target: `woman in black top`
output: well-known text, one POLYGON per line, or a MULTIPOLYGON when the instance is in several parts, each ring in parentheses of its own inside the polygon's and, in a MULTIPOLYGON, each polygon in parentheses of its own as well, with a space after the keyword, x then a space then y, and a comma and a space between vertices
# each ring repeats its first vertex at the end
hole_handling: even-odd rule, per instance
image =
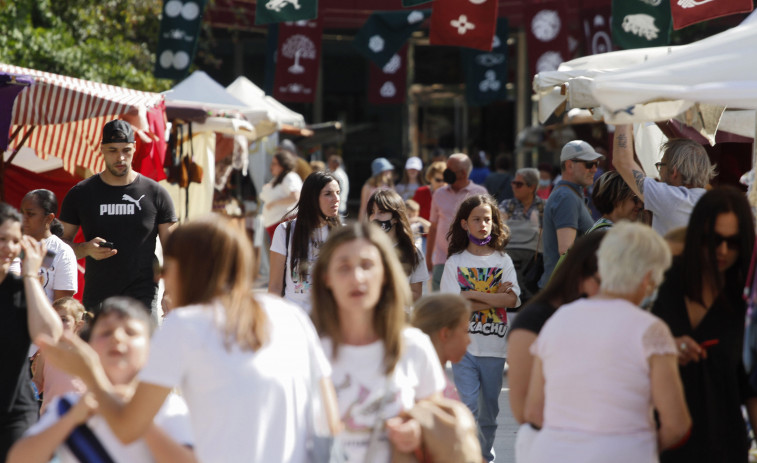
POLYGON ((28 236, 21 237, 21 216, 15 209, 4 203, 0 203, 0 351, 2 355, 0 362, 0 444, 0 461, 5 461, 9 448, 38 418, 38 408, 32 388, 28 354, 32 339, 43 333, 57 339, 62 331, 62 322, 50 305, 40 283, 38 275, 44 253, 43 246, 28 236), (10 264, 21 253, 22 247, 25 254, 22 266, 22 277, 9 273, 10 264))
POLYGON ((604 236, 603 230, 578 238, 563 262, 554 273, 547 286, 530 301, 516 316, 508 335, 508 378, 510 406, 514 418, 520 423, 524 423, 524 409, 533 359, 530 350, 531 344, 535 341, 540 330, 552 314, 561 306, 583 297, 593 296, 598 292, 600 279, 597 274, 597 263, 596 252, 604 236))
POLYGON ((668 324, 679 348, 679 365, 687 403, 693 422, 690 439, 678 448, 661 453, 661 462, 747 463, 749 444, 746 428, 741 412, 741 405, 746 405, 751 424, 757 424, 757 394, 749 385, 741 357, 744 333, 745 303, 741 297, 755 240, 753 216, 745 194, 733 188, 718 188, 708 192, 699 200, 691 215, 683 254, 675 260, 662 285, 652 311, 668 324))

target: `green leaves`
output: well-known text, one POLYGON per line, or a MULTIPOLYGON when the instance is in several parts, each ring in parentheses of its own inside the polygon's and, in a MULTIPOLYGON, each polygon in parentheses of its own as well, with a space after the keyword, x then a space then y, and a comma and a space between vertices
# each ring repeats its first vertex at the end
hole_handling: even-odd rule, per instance
POLYGON ((161 3, 150 0, 68 0, 64 2, 49 0, 0 0, 0 62, 146 91, 163 91, 171 86, 171 81, 153 78, 152 71, 155 59, 154 54, 160 22, 161 3))

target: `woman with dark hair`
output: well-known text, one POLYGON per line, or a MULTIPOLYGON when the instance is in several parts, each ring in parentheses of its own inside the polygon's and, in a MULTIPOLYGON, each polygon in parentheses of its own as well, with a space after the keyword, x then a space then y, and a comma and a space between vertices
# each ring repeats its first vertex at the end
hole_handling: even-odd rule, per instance
MULTIPOLYGON (((548 284, 518 312, 508 334, 508 369, 509 401, 512 414, 517 423, 525 424, 524 411, 533 362, 533 356, 529 351, 545 323, 559 307, 583 297, 592 297, 598 293, 600 280, 598 273, 596 252, 604 236, 604 231, 582 236, 576 241, 562 264, 555 271, 548 284)), ((524 424, 518 432, 515 450, 517 456, 520 452, 521 447, 527 447, 535 432, 529 425, 524 424)))
POLYGON ((298 174, 294 171, 296 166, 296 157, 289 152, 281 150, 276 153, 271 161, 270 169, 274 177, 270 182, 264 185, 260 193, 260 197, 265 203, 262 212, 263 224, 271 240, 278 224, 282 222, 287 212, 296 204, 299 199, 303 183, 298 174))
POLYGON ((166 292, 179 308, 169 313, 153 337, 146 365, 139 374, 135 394, 125 399, 120 397, 103 371, 103 366, 89 345, 69 334, 56 344, 42 337, 40 346, 49 361, 80 377, 97 400, 99 413, 103 415, 115 435, 123 442, 133 442, 150 427, 156 414, 172 390, 179 387, 189 408, 197 460, 205 462, 259 461, 306 463, 313 384, 319 385, 332 432, 336 429, 337 418, 333 406, 333 389, 328 378, 330 369, 311 323, 300 309, 276 297, 252 292, 252 249, 246 233, 219 216, 210 216, 179 226, 168 238, 164 251, 164 276, 166 292))
POLYGON ((326 240, 332 229, 341 226, 339 217, 340 187, 336 178, 330 173, 320 171, 310 174, 305 180, 298 204, 289 212, 297 218, 281 223, 277 228, 271 243, 269 293, 280 295, 310 312, 311 274, 311 268, 318 256, 319 249, 326 240))
POLYGON ((44 245, 27 236, 22 237, 21 216, 14 208, 5 203, 0 203, 0 308, 0 351, 3 357, 0 363, 0 445, 0 461, 5 461, 9 448, 38 418, 38 405, 30 384, 31 378, 28 355, 32 340, 43 333, 55 339, 62 333, 62 321, 50 305, 41 286, 38 276, 44 254, 44 245), (9 267, 12 262, 24 250, 21 277, 9 272, 9 267))
POLYGON ((423 253, 415 245, 412 231, 407 217, 405 204, 399 194, 391 190, 378 190, 369 198, 368 205, 369 216, 368 220, 376 224, 387 233, 394 244, 399 258, 408 277, 414 301, 421 297, 423 284, 429 277, 423 253))
POLYGON ((679 365, 687 402, 693 421, 690 439, 679 448, 661 454, 661 462, 747 462, 749 442, 740 407, 745 404, 753 430, 757 424, 757 393, 749 385, 742 360, 745 312, 745 303, 742 296, 755 239, 754 220, 749 203, 742 192, 730 187, 719 187, 705 193, 695 206, 690 217, 684 250, 667 273, 652 310, 669 325, 679 350, 679 365))
MULTIPOLYGON (((62 225, 56 217, 58 210, 58 202, 54 193, 45 189, 37 189, 27 193, 22 200, 20 211, 22 215, 22 231, 36 240, 45 243, 46 250, 54 256, 51 264, 40 268, 40 279, 48 299, 52 302, 60 298, 73 296, 78 288, 78 268, 74 252, 71 247, 60 239, 63 230, 62 225)), ((20 273, 20 265, 17 260, 11 267, 12 272, 20 273)))
POLYGON ((589 233, 601 228, 609 227, 621 220, 636 221, 643 208, 643 203, 628 186, 621 176, 617 171, 608 171, 601 175, 594 183, 592 194, 592 201, 595 207, 601 216, 587 232, 589 233))
POLYGON ((324 245, 313 270, 312 317, 325 353, 331 361, 339 411, 344 427, 341 438, 349 463, 388 463, 391 459, 391 446, 403 453, 412 452, 420 445, 420 424, 413 419, 405 420, 397 415, 411 409, 417 401, 440 396, 445 386, 444 374, 430 339, 420 330, 406 326, 405 308, 411 304, 407 279, 387 234, 373 224, 357 223, 334 231, 324 245))

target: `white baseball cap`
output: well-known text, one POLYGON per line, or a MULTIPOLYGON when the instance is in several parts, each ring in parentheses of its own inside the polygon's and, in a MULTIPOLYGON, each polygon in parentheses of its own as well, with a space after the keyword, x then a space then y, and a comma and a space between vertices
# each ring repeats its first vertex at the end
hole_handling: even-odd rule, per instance
POLYGON ((596 152, 590 144, 581 140, 573 140, 564 145, 561 152, 560 161, 563 162, 569 160, 592 161, 604 158, 604 156, 596 152))
POLYGON ((407 170, 409 169, 422 170, 422 162, 420 158, 418 157, 412 157, 408 158, 405 165, 405 169, 407 170))

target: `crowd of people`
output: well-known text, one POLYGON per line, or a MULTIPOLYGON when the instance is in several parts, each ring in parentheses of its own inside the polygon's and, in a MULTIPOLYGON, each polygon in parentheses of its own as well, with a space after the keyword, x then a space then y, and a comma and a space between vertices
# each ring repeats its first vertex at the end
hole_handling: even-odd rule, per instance
MULTIPOLYGON (((733 187, 707 187, 715 172, 703 148, 689 140, 669 140, 658 164, 660 182, 646 175, 634 159, 631 127, 615 128, 613 171, 596 172, 605 156, 585 141, 573 140, 562 148, 559 180, 544 166, 511 170, 508 156, 498 156, 490 172, 482 155, 455 154, 424 167, 421 158, 409 157, 400 176, 387 158, 373 159, 370 179, 361 187, 357 217, 351 218, 345 203, 350 181, 337 154, 302 176, 291 146, 271 158, 271 181, 261 188, 261 219, 271 248, 267 292, 254 290, 254 252, 247 231, 215 214, 179 225, 170 199, 162 187, 131 169, 135 135, 127 122, 111 121, 103 129, 102 150, 106 169, 73 187, 63 200, 60 220, 56 196, 47 190, 29 191, 17 210, 0 202, 0 297, 5 303, 2 343, 4 348, 0 450, 3 460, 14 463, 58 461, 191 462, 355 462, 424 461, 434 425, 412 414, 422 404, 444 413, 446 401, 456 401, 476 426, 473 455, 461 457, 466 463, 498 461, 494 448, 504 371, 508 373, 510 412, 520 426, 513 451, 517 462, 747 462, 750 428, 757 426, 757 392, 750 384, 743 358, 746 305, 741 295, 754 261, 755 221, 745 193, 733 187), (86 257, 84 298, 77 301, 76 258, 86 257), (163 317, 159 317, 157 281, 164 285, 163 317), (153 253, 160 239, 162 262, 153 253), (73 242, 80 227, 84 239, 73 242)), ((461 429, 433 449, 457 456, 461 429)))

